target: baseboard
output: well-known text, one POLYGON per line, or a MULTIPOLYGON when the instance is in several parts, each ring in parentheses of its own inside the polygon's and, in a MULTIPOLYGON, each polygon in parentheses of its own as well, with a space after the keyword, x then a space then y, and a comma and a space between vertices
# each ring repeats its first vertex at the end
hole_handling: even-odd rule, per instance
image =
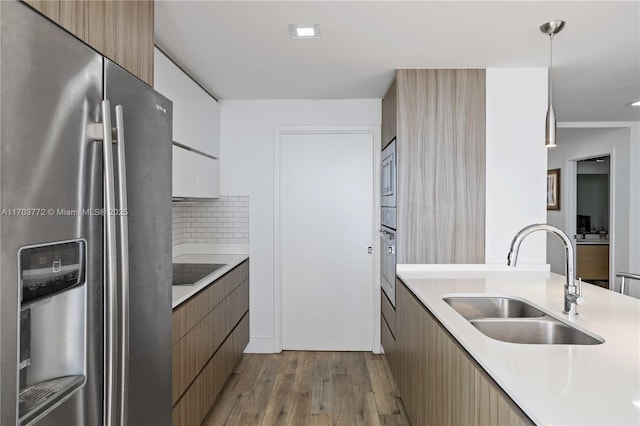
POLYGON ((275 345, 274 338, 270 337, 251 337, 249 342, 247 346, 244 351, 244 353, 277 353, 274 350, 275 345))

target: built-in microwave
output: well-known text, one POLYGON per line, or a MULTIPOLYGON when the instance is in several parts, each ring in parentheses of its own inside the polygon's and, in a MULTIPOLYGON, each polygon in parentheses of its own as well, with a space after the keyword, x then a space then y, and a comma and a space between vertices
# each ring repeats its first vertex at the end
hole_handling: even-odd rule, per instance
POLYGON ((381 205, 382 209, 381 221, 382 225, 392 229, 396 229, 396 218, 397 178, 396 141, 395 137, 385 148, 382 152, 381 171, 381 205))
POLYGON ((382 151, 381 174, 381 207, 396 207, 396 142, 395 137, 388 146, 382 151))

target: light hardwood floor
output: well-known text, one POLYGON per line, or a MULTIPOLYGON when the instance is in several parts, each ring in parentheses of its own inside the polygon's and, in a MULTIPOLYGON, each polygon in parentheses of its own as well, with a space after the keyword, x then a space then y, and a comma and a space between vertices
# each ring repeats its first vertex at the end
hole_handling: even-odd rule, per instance
POLYGON ((361 426, 409 425, 401 400, 382 356, 364 352, 318 352, 286 351, 280 354, 245 354, 233 373, 229 378, 211 410, 203 422, 203 426, 226 425, 264 425, 321 426, 330 425, 361 426))

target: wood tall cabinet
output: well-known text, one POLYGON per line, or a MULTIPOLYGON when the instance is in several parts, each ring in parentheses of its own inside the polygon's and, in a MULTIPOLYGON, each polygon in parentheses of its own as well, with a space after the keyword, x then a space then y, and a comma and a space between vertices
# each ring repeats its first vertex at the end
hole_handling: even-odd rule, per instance
POLYGON ((382 103, 382 114, 381 137, 382 149, 397 135, 397 101, 396 80, 394 80, 384 97, 382 103))
POLYGON ((200 425, 241 356, 249 340, 249 261, 247 260, 216 281, 200 293, 175 309, 173 313, 172 356, 172 380, 173 426, 195 426, 200 425))
POLYGON ((486 162, 485 98, 486 76, 484 69, 439 69, 435 70, 398 70, 396 80, 383 100, 382 133, 388 138, 395 130, 397 155, 397 231, 396 250, 398 263, 484 263, 485 227, 485 184, 486 162))
POLYGON ((411 423, 415 425, 477 425, 482 426, 499 425, 512 426, 533 424, 530 420, 450 335, 411 293, 400 280, 396 282, 396 315, 395 380, 411 423))
POLYGON ((24 0, 24 2, 72 33, 89 45, 150 85, 153 85, 154 12, 154 0, 119 1, 111 0, 107 1, 95 0, 24 0))

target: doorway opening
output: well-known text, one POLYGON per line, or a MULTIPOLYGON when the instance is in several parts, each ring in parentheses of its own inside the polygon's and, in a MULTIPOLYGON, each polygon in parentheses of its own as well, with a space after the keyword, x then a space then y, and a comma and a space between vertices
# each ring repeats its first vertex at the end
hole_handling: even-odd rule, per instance
POLYGON ((606 155, 576 161, 576 227, 575 231, 576 251, 576 276, 581 278, 585 281, 606 288, 610 288, 610 258, 611 202, 610 155, 606 155))

